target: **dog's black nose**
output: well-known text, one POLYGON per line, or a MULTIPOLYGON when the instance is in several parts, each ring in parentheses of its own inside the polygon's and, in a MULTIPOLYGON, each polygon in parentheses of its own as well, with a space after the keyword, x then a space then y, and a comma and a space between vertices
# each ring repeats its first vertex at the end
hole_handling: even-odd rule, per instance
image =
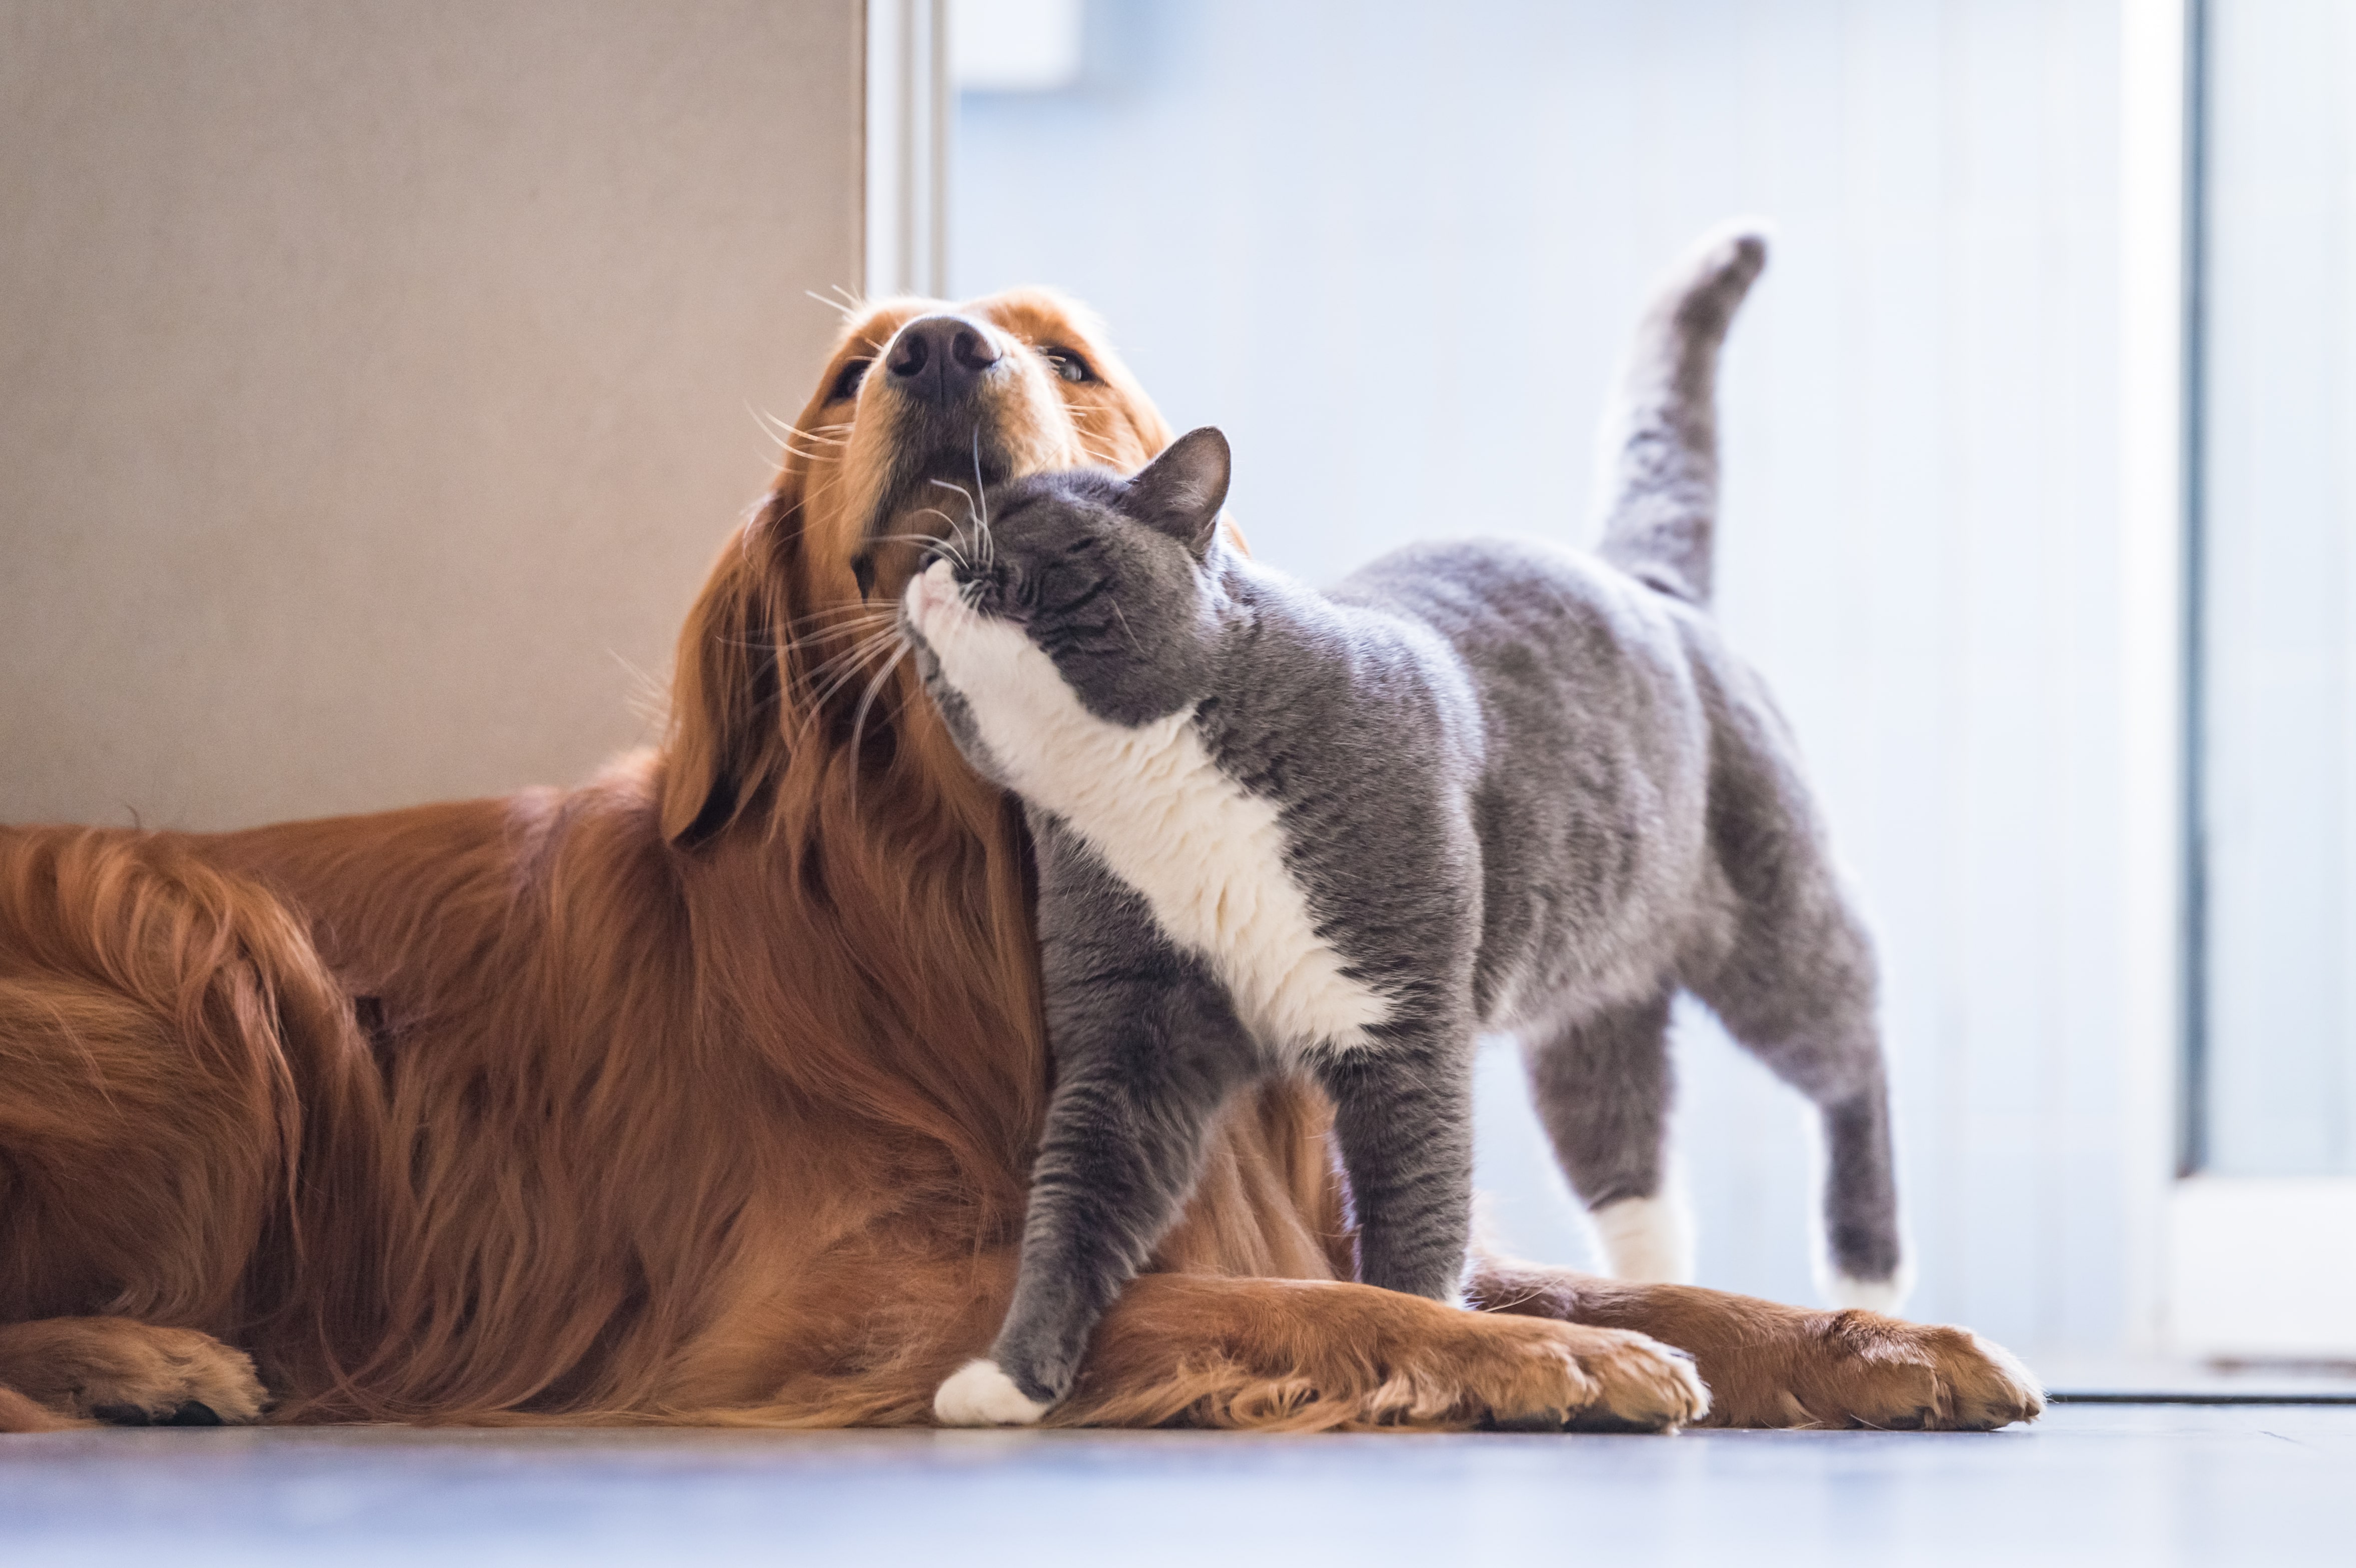
POLYGON ((935 405, 948 405, 968 397, 981 376, 1000 357, 987 331, 971 320, 947 314, 917 318, 905 325, 893 341, 885 364, 894 382, 918 400, 935 405))

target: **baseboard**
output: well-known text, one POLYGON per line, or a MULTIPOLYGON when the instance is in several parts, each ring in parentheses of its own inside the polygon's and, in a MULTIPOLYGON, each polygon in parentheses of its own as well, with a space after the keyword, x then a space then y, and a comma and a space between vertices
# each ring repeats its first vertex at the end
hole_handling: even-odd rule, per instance
POLYGON ((2169 1348, 2181 1355, 2268 1359, 2333 1359, 2356 1355, 2356 1179, 2280 1179, 2201 1177, 2178 1182, 2170 1197, 2168 1307, 2169 1348))

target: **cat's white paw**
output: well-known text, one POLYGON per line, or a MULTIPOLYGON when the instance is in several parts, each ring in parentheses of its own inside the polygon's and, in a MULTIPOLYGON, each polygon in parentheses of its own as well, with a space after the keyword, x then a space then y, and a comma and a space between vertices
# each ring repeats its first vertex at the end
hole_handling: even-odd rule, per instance
POLYGON ((941 1424, 955 1426, 1023 1425, 1038 1423, 1051 1406, 1028 1398, 1004 1371, 988 1359, 979 1359, 966 1364, 944 1382, 937 1393, 933 1410, 941 1424))
POLYGON ((1909 1283, 1902 1275, 1883 1280, 1866 1280, 1834 1273, 1826 1283, 1826 1293, 1837 1307, 1859 1308, 1890 1316, 1900 1315, 1909 1291, 1909 1283))
POLYGON ((1618 1200, 1591 1210, 1589 1216, 1614 1278, 1647 1283, 1688 1284, 1694 1277, 1693 1224, 1690 1213, 1679 1193, 1672 1190, 1655 1196, 1618 1200))

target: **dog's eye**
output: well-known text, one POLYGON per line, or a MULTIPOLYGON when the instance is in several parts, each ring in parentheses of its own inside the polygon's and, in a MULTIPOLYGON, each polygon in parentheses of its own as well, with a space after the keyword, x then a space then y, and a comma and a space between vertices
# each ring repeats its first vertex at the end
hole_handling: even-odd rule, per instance
POLYGON ((1064 347, 1047 347, 1039 351, 1054 367, 1061 379, 1071 383, 1086 383, 1096 379, 1086 359, 1075 351, 1064 347))
POLYGON ((829 392, 829 401, 845 400, 855 397, 873 361, 868 358, 859 358, 849 362, 839 375, 829 392))

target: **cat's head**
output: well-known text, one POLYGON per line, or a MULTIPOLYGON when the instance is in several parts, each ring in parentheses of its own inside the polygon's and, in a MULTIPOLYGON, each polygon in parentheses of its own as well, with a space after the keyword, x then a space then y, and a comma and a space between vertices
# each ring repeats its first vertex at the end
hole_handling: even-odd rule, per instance
POLYGON ((1219 634, 1219 513, 1228 488, 1231 455, 1223 433, 1208 426, 1182 437, 1130 479, 1088 468, 1032 475, 991 490, 980 511, 940 543, 901 596, 901 620, 911 637, 926 683, 968 756, 1000 783, 1010 782, 979 741, 971 706, 977 694, 1002 696, 1055 682, 1093 719, 1125 727, 1142 725, 1187 709, 1207 694, 1219 634))

